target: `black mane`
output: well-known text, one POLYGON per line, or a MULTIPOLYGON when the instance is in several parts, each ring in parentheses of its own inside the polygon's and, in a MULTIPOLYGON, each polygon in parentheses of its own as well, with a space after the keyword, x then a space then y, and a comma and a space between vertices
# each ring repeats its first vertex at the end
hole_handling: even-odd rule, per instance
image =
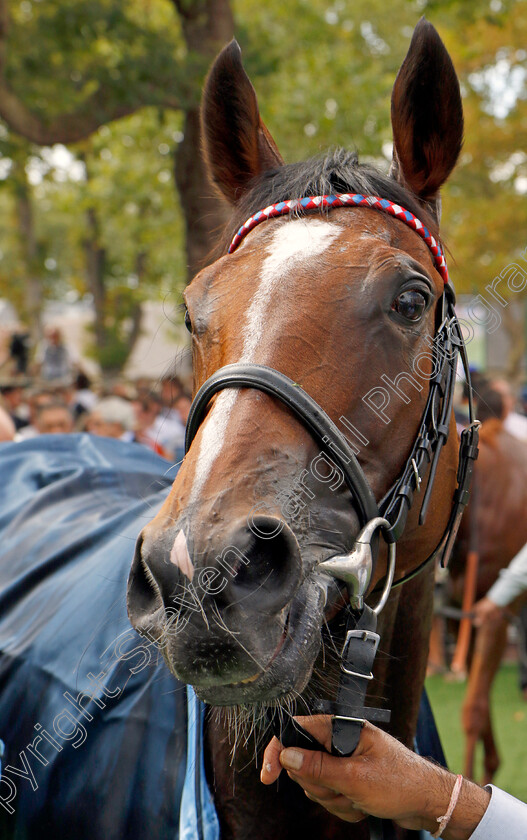
POLYGON ((255 180, 254 184, 237 204, 225 231, 225 239, 222 243, 222 250, 225 251, 237 230, 254 213, 276 202, 304 197, 338 193, 357 193, 377 196, 397 203, 414 214, 437 236, 437 225, 430 214, 412 193, 395 180, 368 164, 360 164, 356 153, 337 147, 324 154, 299 163, 287 164, 279 168, 266 172, 255 180))

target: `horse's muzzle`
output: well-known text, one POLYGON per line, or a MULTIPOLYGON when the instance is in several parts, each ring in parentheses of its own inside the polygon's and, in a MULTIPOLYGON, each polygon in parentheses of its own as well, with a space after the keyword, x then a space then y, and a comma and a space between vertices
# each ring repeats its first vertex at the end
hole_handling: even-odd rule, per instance
POLYGON ((192 652, 184 653, 184 644, 199 647, 200 672, 207 664, 206 646, 215 651, 213 671, 223 674, 226 683, 254 675, 254 662, 266 663, 272 657, 289 605, 302 582, 302 564, 299 546, 293 533, 283 520, 268 515, 240 520, 222 539, 222 544, 186 538, 178 526, 155 533, 149 526, 139 538, 128 584, 128 610, 131 623, 137 631, 154 639, 165 652, 168 663, 189 657, 185 667, 173 667, 179 674, 192 663, 192 652), (247 656, 248 645, 252 656, 247 656))

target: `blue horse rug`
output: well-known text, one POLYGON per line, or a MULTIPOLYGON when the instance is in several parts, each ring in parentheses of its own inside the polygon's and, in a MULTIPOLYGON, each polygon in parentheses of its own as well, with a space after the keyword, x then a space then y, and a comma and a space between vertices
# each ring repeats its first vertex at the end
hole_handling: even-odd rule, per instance
POLYGON ((84 435, 53 436, 0 446, 0 736, 4 744, 0 785, 0 837, 4 840, 142 840, 152 838, 191 840, 219 840, 219 827, 204 772, 201 739, 204 708, 192 691, 170 674, 154 645, 138 636, 130 627, 125 604, 126 584, 136 537, 164 501, 178 469, 139 445, 84 435))

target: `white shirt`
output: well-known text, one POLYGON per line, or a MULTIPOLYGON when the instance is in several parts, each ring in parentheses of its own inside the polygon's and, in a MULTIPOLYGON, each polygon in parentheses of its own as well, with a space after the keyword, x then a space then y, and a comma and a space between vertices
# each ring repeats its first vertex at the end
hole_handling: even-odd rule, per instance
POLYGON ((501 570, 498 578, 488 592, 486 597, 499 606, 504 607, 509 604, 524 591, 527 590, 527 543, 511 561, 507 567, 501 570))
POLYGON ((504 429, 510 434, 520 440, 527 442, 527 417, 514 411, 508 414, 504 422, 504 429))
POLYGON ((527 805, 500 789, 488 784, 486 789, 491 791, 491 799, 486 811, 477 828, 470 836, 470 840, 527 840, 527 805))

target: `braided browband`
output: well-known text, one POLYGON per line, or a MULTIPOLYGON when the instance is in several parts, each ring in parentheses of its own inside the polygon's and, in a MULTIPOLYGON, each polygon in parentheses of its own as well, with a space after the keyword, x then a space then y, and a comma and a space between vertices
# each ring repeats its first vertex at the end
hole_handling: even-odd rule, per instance
POLYGON ((448 271, 444 255, 439 243, 418 218, 409 211, 388 200, 373 196, 366 196, 359 194, 339 194, 303 198, 283 201, 269 206, 250 217, 238 231, 231 242, 228 253, 233 253, 245 236, 257 225, 266 219, 288 214, 296 210, 329 209, 337 207, 356 206, 366 206, 375 208, 387 213, 401 220, 421 236, 433 255, 435 265, 446 285, 449 281, 448 271))

